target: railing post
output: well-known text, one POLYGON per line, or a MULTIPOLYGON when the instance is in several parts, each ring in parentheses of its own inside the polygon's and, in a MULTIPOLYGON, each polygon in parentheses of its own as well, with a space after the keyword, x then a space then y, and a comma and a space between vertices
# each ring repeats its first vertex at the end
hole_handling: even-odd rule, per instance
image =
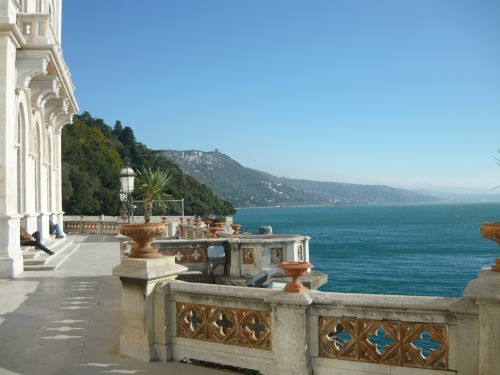
POLYGON ((104 219, 104 215, 100 215, 99 220, 99 228, 98 232, 101 237, 103 234, 104 219))
POLYGON ((270 303, 272 307, 272 349, 274 354, 275 368, 265 375, 279 375, 283 374, 292 375, 312 375, 310 347, 310 306, 312 303, 312 298, 306 293, 291 293, 279 292, 267 298, 265 301, 270 303))
POLYGON ((122 258, 121 263, 113 269, 113 275, 119 276, 122 283, 122 332, 120 340, 120 353, 125 356, 144 361, 152 361, 164 355, 157 355, 154 347, 155 329, 155 303, 154 292, 156 284, 168 280, 174 280, 178 274, 187 270, 184 266, 176 265, 174 256, 146 259, 122 258))
POLYGON ((479 375, 485 375, 500 374, 500 272, 493 272, 489 266, 481 269, 478 278, 471 281, 468 285, 464 293, 465 297, 474 298, 479 308, 479 375))

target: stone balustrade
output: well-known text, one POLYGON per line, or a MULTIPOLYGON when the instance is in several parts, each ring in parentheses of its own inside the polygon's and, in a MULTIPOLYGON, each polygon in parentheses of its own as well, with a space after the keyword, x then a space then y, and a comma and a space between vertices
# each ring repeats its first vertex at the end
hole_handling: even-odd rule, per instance
MULTIPOLYGON (((297 375, 311 374, 362 375, 384 374, 399 375, 491 375, 500 373, 500 274, 484 268, 478 278, 470 283, 463 297, 457 298, 351 294, 310 291, 303 293, 288 293, 267 289, 189 283, 172 279, 157 283, 151 294, 154 301, 145 315, 153 317, 154 323, 150 328, 149 346, 150 360, 164 361, 190 359, 257 370, 266 375, 288 374, 297 375)), ((131 282, 130 278, 121 278, 124 285, 131 282)), ((124 320, 124 329, 130 323, 124 320)), ((126 355, 134 356, 129 350, 126 355)))
POLYGON ((28 45, 55 45, 58 43, 53 28, 51 16, 48 14, 19 14, 17 18, 17 24, 28 45))
POLYGON ((116 235, 119 233, 120 223, 113 221, 96 220, 88 221, 72 221, 64 220, 64 232, 68 234, 86 234, 109 235, 116 235))
MULTIPOLYGON (((71 234, 87 234, 110 235, 118 235, 120 230, 120 226, 123 222, 118 217, 112 216, 70 216, 66 215, 64 221, 64 232, 71 234)), ((167 230, 167 238, 176 236, 176 227, 178 223, 179 217, 168 217, 167 222, 172 224, 166 224, 167 230)), ((163 219, 160 217, 152 217, 152 223, 160 223, 163 219)))

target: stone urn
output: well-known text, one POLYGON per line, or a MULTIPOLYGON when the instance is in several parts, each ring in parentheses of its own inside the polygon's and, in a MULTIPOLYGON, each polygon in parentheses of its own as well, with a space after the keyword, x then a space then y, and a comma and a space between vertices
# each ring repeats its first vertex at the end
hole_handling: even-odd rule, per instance
POLYGON ((300 293, 305 291, 306 289, 303 284, 299 280, 299 276, 305 276, 308 269, 314 267, 313 265, 307 262, 283 262, 277 266, 283 270, 286 276, 292 278, 292 281, 286 285, 284 291, 290 293, 300 293))
MULTIPOLYGON (((486 238, 495 241, 499 246, 500 244, 500 222, 486 222, 481 225, 481 227, 480 232, 482 236, 486 238)), ((500 258, 496 258, 496 262, 492 267, 492 271, 499 272, 500 272, 500 258)))
POLYGON ((122 224, 120 228, 120 233, 128 237, 132 238, 135 243, 128 257, 135 258, 154 258, 162 256, 151 244, 154 238, 165 234, 166 230, 165 224, 161 223, 155 224, 122 224))
POLYGON ((222 230, 218 227, 209 227, 208 229, 210 234, 210 238, 217 238, 217 233, 221 231, 222 230))
POLYGON ((240 233, 240 229, 241 225, 239 224, 231 224, 231 228, 233 229, 233 234, 235 235, 239 235, 240 233))

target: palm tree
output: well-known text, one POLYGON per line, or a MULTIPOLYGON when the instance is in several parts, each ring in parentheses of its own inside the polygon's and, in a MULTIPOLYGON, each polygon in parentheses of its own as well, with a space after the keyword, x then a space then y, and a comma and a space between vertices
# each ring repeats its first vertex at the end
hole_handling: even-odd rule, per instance
POLYGON ((151 168, 143 168, 143 170, 138 172, 137 183, 135 193, 137 197, 143 200, 144 204, 144 218, 145 224, 149 224, 153 210, 153 202, 160 206, 162 208, 166 208, 166 200, 172 197, 164 191, 170 184, 172 180, 172 177, 169 173, 159 169, 153 171, 151 168))

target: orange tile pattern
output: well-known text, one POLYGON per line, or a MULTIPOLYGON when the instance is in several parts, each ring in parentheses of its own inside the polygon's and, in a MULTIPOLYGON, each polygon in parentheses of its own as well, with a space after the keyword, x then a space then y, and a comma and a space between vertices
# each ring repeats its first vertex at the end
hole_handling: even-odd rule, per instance
POLYGON ((225 344, 241 346, 267 350, 271 350, 271 313, 267 311, 241 309, 229 307, 194 304, 177 303, 177 336, 182 337, 225 344))
POLYGON ((444 324, 414 323, 410 322, 374 320, 350 318, 321 317, 319 322, 320 346, 320 353, 321 357, 378 363, 390 365, 444 370, 448 370, 448 327, 444 324))

